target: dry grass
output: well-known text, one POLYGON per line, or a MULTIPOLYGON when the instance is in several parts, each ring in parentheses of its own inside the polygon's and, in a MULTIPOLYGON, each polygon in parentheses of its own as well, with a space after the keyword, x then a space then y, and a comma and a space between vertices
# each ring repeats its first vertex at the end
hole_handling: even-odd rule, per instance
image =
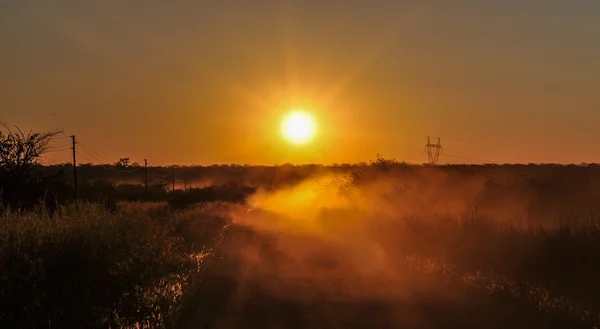
POLYGON ((0 328, 31 328, 50 327, 71 328, 94 327, 128 327, 145 323, 154 328, 167 326, 173 320, 185 286, 191 282, 202 258, 217 242, 226 223, 227 204, 210 204, 185 211, 171 213, 163 203, 128 203, 119 205, 118 211, 108 212, 98 205, 88 204, 60 208, 51 219, 43 208, 28 213, 17 213, 5 209, 0 214, 0 260, 3 265, 0 270, 0 328))

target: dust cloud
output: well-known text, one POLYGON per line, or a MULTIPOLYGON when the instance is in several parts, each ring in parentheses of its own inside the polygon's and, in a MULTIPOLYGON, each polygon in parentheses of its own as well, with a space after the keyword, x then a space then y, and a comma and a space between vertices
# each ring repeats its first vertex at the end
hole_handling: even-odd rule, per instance
MULTIPOLYGON (((348 174, 324 173, 278 189, 260 189, 232 212, 232 230, 222 247, 220 257, 225 260, 216 277, 229 277, 229 288, 216 294, 229 296, 222 309, 226 318, 238 324, 218 327, 273 328, 349 327, 343 323, 362 324, 355 327, 388 327, 437 328, 473 327, 497 328, 533 325, 513 304, 501 304, 483 289, 472 289, 455 280, 444 270, 436 272, 411 264, 411 259, 423 259, 439 268, 453 268, 460 277, 502 276, 516 280, 554 280, 564 282, 559 273, 555 277, 548 274, 556 260, 553 233, 557 230, 554 219, 547 214, 560 213, 569 202, 549 198, 550 194, 518 173, 499 170, 492 175, 478 172, 472 168, 401 167, 383 170, 370 166, 348 174), (261 314, 257 320, 247 314, 261 314)), ((589 201, 584 209, 592 212, 596 204, 592 198, 572 190, 567 192, 589 201)), ((202 313, 206 320, 214 316, 202 313)))
MULTIPOLYGON (((435 299, 456 298, 456 293, 405 267, 397 256, 403 245, 402 241, 414 240, 403 224, 404 219, 417 216, 424 218, 435 213, 456 214, 467 211, 469 204, 468 200, 474 198, 481 190, 481 182, 477 180, 463 181, 461 185, 443 189, 439 183, 445 178, 442 172, 435 176, 414 176, 427 181, 420 183, 430 186, 417 192, 401 191, 399 185, 410 183, 400 179, 382 176, 365 183, 355 184, 349 176, 329 174, 308 179, 294 186, 270 192, 260 190, 246 201, 249 207, 233 215, 235 224, 248 229, 254 237, 249 241, 240 242, 235 248, 241 255, 243 277, 257 280, 274 294, 289 298, 308 298, 312 300, 325 300, 358 301, 368 299, 416 299, 414 295, 429 289, 436 291, 435 299), (444 290, 447 296, 439 295, 444 290)), ((435 241, 419 241, 424 244, 435 244, 435 241)))
MULTIPOLYGON (((467 262, 477 257, 468 248, 481 248, 478 244, 487 243, 487 255, 497 255, 504 252, 508 243, 502 240, 506 229, 526 228, 532 220, 535 195, 522 186, 518 192, 495 194, 490 192, 489 179, 482 175, 463 176, 436 168, 420 167, 402 171, 386 173, 367 171, 358 175, 326 174, 305 180, 296 185, 274 191, 259 191, 247 200, 248 208, 234 215, 235 223, 261 236, 261 241, 269 241, 261 250, 269 249, 267 255, 244 245, 244 262, 260 276, 274 276, 279 282, 294 281, 311 282, 311 287, 332 288, 331 282, 337 282, 331 296, 368 294, 375 293, 393 296, 404 293, 420 281, 402 265, 402 257, 408 254, 426 255, 446 260, 458 257, 467 262), (465 231, 464 227, 473 222, 479 223, 478 232, 465 231), (500 241, 491 245, 493 239, 500 241)), ((543 226, 545 221, 538 220, 536 225, 543 226)))

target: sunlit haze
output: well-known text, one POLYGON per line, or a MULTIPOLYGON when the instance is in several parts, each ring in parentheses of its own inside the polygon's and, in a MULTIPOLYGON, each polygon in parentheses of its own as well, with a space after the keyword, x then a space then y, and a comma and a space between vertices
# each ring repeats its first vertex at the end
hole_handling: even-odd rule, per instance
POLYGON ((389 329, 529 329, 600 328, 600 136, 600 0, 95 0, 0 0, 0 328, 159 328, 182 329, 229 328, 259 329, 366 328, 389 329))
MULTIPOLYGON (((444 151, 439 163, 600 162, 600 154, 589 147, 600 138, 600 93, 600 2, 580 0, 566 1, 340 1, 289 0, 221 1, 15 1, 0 3, 0 120, 30 130, 65 129, 65 147, 71 134, 96 156, 81 157, 80 162, 112 162, 124 157, 153 164, 213 164, 350 163, 372 160, 377 153, 413 163, 428 162, 423 148, 429 135, 434 141, 440 136, 444 151), (281 119, 293 108, 309 109, 318 127, 318 135, 302 147, 281 136, 281 119)), ((68 148, 48 155, 47 162, 70 161, 68 148)))

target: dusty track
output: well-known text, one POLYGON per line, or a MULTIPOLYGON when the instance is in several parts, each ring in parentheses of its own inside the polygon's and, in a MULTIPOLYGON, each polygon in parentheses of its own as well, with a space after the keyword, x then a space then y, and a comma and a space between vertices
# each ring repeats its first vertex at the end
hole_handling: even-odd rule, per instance
POLYGON ((370 269, 367 263, 362 269, 360 263, 353 263, 356 251, 312 237, 259 233, 235 226, 229 233, 197 288, 197 292, 187 303, 180 325, 180 329, 232 328, 465 328, 532 328, 541 326, 535 320, 510 305, 496 301, 482 292, 446 283, 438 277, 424 275, 386 262, 385 268, 370 269))

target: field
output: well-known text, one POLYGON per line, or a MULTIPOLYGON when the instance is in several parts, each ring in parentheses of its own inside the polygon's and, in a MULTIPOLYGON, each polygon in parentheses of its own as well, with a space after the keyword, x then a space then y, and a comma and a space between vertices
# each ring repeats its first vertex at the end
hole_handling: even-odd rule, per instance
MULTIPOLYGON (((185 191, 164 192, 165 201, 141 202, 117 200, 109 205, 91 200, 59 206, 51 214, 43 205, 20 211, 5 207, 0 216, 0 300, 0 328, 430 328, 600 328, 600 182, 600 169, 593 165, 453 166, 435 167, 410 165, 380 158, 371 164, 342 168, 320 167, 316 170, 285 168, 285 179, 277 181, 237 168, 236 180, 248 189, 241 195, 236 185, 233 199, 225 192, 202 202, 178 202, 185 191)), ((234 189, 224 173, 212 178, 213 189, 234 189)))
POLYGON ((600 139, 600 1, 392 1, 291 0, 213 1, 47 1, 0 0, 0 329, 476 329, 600 329, 600 154, 593 143, 600 139))

